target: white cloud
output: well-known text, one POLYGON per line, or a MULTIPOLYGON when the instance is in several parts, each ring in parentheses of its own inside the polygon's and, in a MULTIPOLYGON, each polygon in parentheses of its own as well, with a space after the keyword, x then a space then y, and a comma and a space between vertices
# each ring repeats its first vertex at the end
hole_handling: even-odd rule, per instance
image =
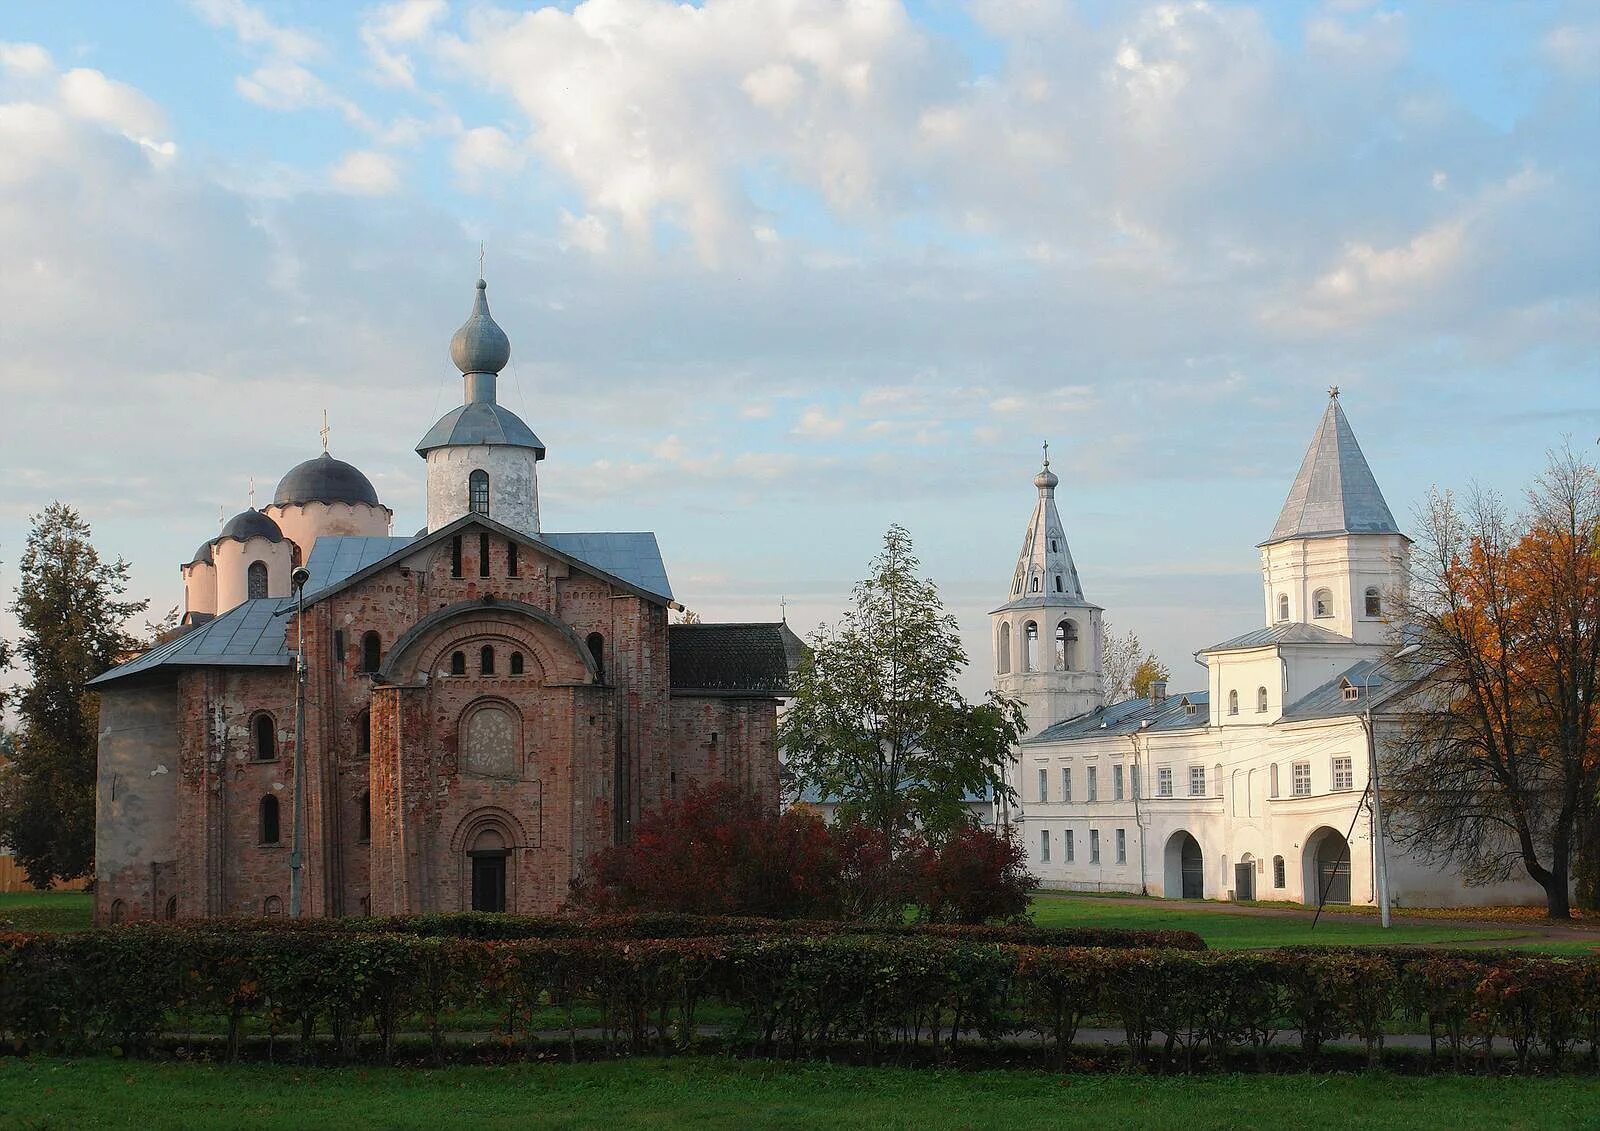
POLYGON ((332 184, 342 191, 357 195, 375 196, 392 194, 400 188, 400 175, 397 163, 391 156, 373 150, 357 150, 349 153, 329 171, 329 177, 332 184))
POLYGON ((53 63, 50 54, 40 45, 32 43, 0 42, 0 68, 26 76, 43 76, 53 71, 53 63))
POLYGON ((564 249, 575 248, 597 255, 607 252, 610 242, 609 226, 601 219, 593 215, 575 216, 563 209, 560 215, 560 246, 564 249))
POLYGON ((360 34, 377 78, 387 84, 414 89, 416 85, 413 61, 409 53, 401 48, 415 45, 426 40, 433 34, 435 25, 449 12, 445 0, 401 0, 395 3, 386 4, 368 12, 362 24, 360 34))
POLYGON ((468 188, 478 188, 491 181, 494 175, 514 172, 524 165, 526 156, 509 135, 495 127, 483 126, 466 130, 457 138, 452 155, 452 163, 463 185, 468 188))
POLYGON ((1585 25, 1567 24, 1556 27, 1545 35, 1542 45, 1545 55, 1561 70, 1575 77, 1591 78, 1600 73, 1600 22, 1585 25))
POLYGON ((841 419, 829 416, 822 408, 814 406, 805 409, 793 430, 796 435, 814 438, 826 438, 839 435, 844 430, 844 423, 841 419))
POLYGON ((322 46, 316 37, 306 31, 276 24, 259 7, 240 0, 191 0, 191 6, 212 26, 230 30, 242 44, 260 48, 288 60, 306 60, 323 54, 322 46))
POLYGON ((67 111, 77 117, 113 127, 130 139, 161 155, 170 156, 176 148, 166 137, 167 125, 164 113, 153 101, 131 86, 111 80, 97 70, 78 68, 64 73, 60 78, 59 92, 62 104, 67 111))

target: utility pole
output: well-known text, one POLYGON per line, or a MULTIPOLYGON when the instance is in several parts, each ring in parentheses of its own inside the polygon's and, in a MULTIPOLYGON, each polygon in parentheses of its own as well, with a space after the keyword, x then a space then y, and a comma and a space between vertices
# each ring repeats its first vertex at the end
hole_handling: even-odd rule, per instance
POLYGON ((296 661, 296 711, 294 757, 293 761, 292 834, 290 861, 290 918, 299 919, 302 914, 305 758, 304 753, 305 705, 307 675, 305 655, 303 610, 304 588, 310 573, 302 566, 292 572, 291 582, 295 592, 297 638, 296 661))
POLYGON ((1391 663, 1417 652, 1421 646, 1413 643, 1400 649, 1391 656, 1374 664, 1363 679, 1365 704, 1364 719, 1369 759, 1369 780, 1372 796, 1372 819, 1381 925, 1385 929, 1390 927, 1390 899, 1388 882, 1386 842, 1382 817, 1380 781, 1372 710, 1371 683, 1373 675, 1391 663))

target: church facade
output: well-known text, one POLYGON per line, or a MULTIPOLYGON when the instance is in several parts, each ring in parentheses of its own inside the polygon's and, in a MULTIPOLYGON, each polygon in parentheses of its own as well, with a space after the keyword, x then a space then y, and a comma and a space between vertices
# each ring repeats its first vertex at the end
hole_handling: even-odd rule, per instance
MULTIPOLYGON (((1205 686, 1174 694, 1159 682, 1146 698, 1105 703, 1101 677, 1101 610, 1085 600, 1053 496, 1059 481, 1047 464, 1034 481, 1039 493, 1005 603, 992 612, 996 688, 1022 699, 1030 726, 1011 769, 1015 799, 1000 816, 1020 833, 1032 870, 1048 887, 1191 898, 1377 903, 1377 830, 1369 800, 1369 739, 1381 746, 1402 722, 1404 689, 1394 670, 1398 634, 1388 615, 1407 586, 1409 539, 1399 530, 1334 390, 1270 536, 1258 546, 1264 621, 1195 653, 1206 669, 1205 686)), ((1470 887, 1457 875, 1408 856, 1390 840, 1384 847, 1393 904, 1427 906, 1540 902, 1543 892, 1527 878, 1470 887)))
POLYGON ((95 906, 97 921, 289 913, 294 850, 299 846, 302 915, 327 916, 463 910, 554 912, 593 853, 629 837, 633 821, 697 781, 730 780, 777 799, 776 708, 803 647, 785 624, 669 624, 676 605, 653 533, 545 531, 537 491, 544 444, 495 394, 511 345, 491 316, 481 279, 470 316, 450 342, 465 396, 416 446, 427 467, 427 526, 409 538, 391 534, 392 515, 361 471, 324 453, 285 474, 270 504, 235 516, 182 567, 187 606, 182 633, 94 680, 100 699, 95 906), (294 781, 298 742, 304 780, 294 781))

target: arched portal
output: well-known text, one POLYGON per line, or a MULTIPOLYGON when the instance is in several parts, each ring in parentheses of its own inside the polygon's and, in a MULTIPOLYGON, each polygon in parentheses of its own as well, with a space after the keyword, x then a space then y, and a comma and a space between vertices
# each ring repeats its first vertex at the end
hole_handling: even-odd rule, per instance
POLYGON ((1164 894, 1169 898, 1204 899, 1204 862, 1202 850, 1194 837, 1186 831, 1181 830, 1172 835, 1167 842, 1164 853, 1164 894))
POLYGON ((468 853, 470 859, 471 907, 473 911, 500 912, 506 911, 507 865, 509 851, 505 837, 499 829, 491 826, 481 829, 474 838, 468 853))
POLYGON ((1349 904, 1351 900, 1351 879, 1349 847, 1343 834, 1331 827, 1322 827, 1313 832, 1304 842, 1302 866, 1305 886, 1304 901, 1309 904, 1349 904))
POLYGON ((1246 852, 1235 865, 1235 875, 1234 898, 1238 900, 1252 900, 1256 899, 1255 888, 1256 861, 1252 854, 1246 852))

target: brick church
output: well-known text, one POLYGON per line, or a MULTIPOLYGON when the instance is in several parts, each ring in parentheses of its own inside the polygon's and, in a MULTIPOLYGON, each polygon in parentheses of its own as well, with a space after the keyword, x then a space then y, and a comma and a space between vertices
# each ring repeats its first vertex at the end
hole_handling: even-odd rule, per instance
POLYGON ((391 536, 392 515, 363 473, 325 452, 285 474, 269 505, 237 514, 182 567, 187 608, 181 633, 93 681, 100 698, 95 897, 97 922, 289 913, 297 827, 302 915, 330 916, 464 910, 554 912, 593 853, 628 837, 633 822, 693 782, 727 778, 777 798, 776 707, 803 646, 785 624, 668 623, 676 605, 653 533, 557 533, 543 529, 537 489, 543 442, 496 398, 497 376, 510 359, 510 341, 490 315, 482 279, 469 318, 449 343, 465 398, 425 433, 416 450, 427 464, 427 526, 412 537, 391 536), (297 735, 297 653, 303 656, 304 724, 297 735), (296 743, 305 774, 295 790, 296 743))

